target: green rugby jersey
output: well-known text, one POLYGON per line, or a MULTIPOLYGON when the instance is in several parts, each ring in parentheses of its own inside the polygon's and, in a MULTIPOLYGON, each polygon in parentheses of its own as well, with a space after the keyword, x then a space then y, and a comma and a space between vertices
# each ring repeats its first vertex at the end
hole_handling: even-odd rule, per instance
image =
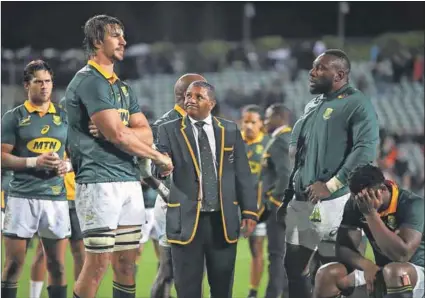
MULTIPOLYGON (((21 157, 36 157, 43 153, 50 152, 56 152, 62 159, 64 155, 68 126, 65 112, 63 110, 51 103, 46 115, 42 115, 37 108, 31 105, 28 100, 25 103, 5 113, 2 119, 2 143, 15 146, 11 154, 21 157)), ((54 200, 66 200, 64 181, 63 177, 58 177, 54 171, 39 170, 33 169, 16 170, 10 183, 9 188, 8 196, 23 198, 54 200)))
POLYGON ((94 61, 90 60, 85 67, 78 71, 68 86, 65 95, 65 102, 69 123, 68 140, 70 152, 70 157, 76 177, 76 183, 99 183, 112 182, 139 181, 139 171, 134 157, 119 149, 111 143, 105 140, 95 138, 89 133, 88 124, 92 115, 103 110, 114 109, 120 114, 123 124, 129 126, 130 115, 141 111, 132 89, 118 78, 115 73, 111 75, 107 73, 94 61))
POLYGON ((8 193, 10 181, 12 180, 13 176, 13 171, 6 170, 2 170, 1 173, 1 210, 4 211, 6 206, 8 193))
POLYGON ((245 143, 247 155, 252 176, 252 181, 255 183, 256 187, 258 202, 258 206, 260 203, 261 194, 258 193, 258 186, 259 178, 261 171, 261 162, 263 153, 266 146, 270 138, 268 136, 261 132, 255 139, 251 141, 247 140, 244 134, 242 132, 242 137, 245 143))
MULTIPOLYGON (((424 199, 406 190, 399 189, 395 183, 387 180, 386 185, 391 191, 392 195, 390 204, 387 210, 380 212, 380 216, 387 228, 394 232, 404 225, 412 229, 422 233, 422 240, 417 250, 409 261, 418 266, 424 267, 425 260, 424 229, 424 199)), ((372 246, 375 257, 376 264, 379 266, 384 266, 392 261, 382 253, 373 236, 363 215, 358 208, 354 200, 351 197, 346 203, 342 220, 341 225, 356 227, 363 230, 372 246)))

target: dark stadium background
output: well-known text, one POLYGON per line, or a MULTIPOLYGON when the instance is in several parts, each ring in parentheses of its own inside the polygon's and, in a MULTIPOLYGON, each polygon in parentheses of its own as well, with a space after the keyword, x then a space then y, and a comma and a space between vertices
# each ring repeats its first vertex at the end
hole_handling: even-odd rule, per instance
MULTIPOLYGON (((106 13, 120 18, 124 22, 127 44, 126 60, 116 65, 117 74, 132 85, 149 120, 157 118, 173 106, 173 85, 177 78, 185 72, 200 72, 217 88, 219 108, 216 112, 227 118, 238 120, 241 106, 254 102, 265 108, 273 102, 283 102, 293 113, 293 120, 300 116, 306 102, 312 98, 308 91, 308 71, 314 58, 327 48, 341 47, 352 59, 352 83, 370 97, 377 111, 381 128, 381 140, 379 162, 387 177, 423 196, 424 190, 424 16, 425 2, 350 2, 343 4, 336 2, 252 2, 252 7, 245 2, 19 2, 1 2, 1 113, 24 102, 25 94, 22 85, 22 70, 29 61, 41 58, 49 62, 55 72, 53 101, 59 101, 71 77, 87 62, 82 47, 84 22, 92 15, 106 13)), ((249 285, 249 250, 245 240, 239 244, 234 293, 234 297, 246 297, 249 285)), ((142 259, 136 297, 147 297, 156 269, 156 261, 152 248, 149 244, 142 259)), ((31 248, 20 284, 19 297, 28 297, 29 267, 35 250, 31 248)), ((102 285, 98 297, 110 297, 112 280, 110 272, 102 285)), ((67 271, 71 281, 72 259, 68 253, 67 271)), ((268 276, 264 273, 259 294, 263 293, 268 276)))

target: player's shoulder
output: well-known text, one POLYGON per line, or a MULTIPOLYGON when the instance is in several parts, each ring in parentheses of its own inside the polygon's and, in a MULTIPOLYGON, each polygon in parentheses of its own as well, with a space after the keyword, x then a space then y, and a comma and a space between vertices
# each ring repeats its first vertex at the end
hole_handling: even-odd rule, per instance
POLYGON ((98 73, 92 69, 87 65, 86 65, 75 74, 73 78, 69 84, 67 89, 88 88, 97 88, 101 86, 104 86, 109 88, 109 82, 105 79, 98 73))
POLYGON ((337 99, 346 101, 347 105, 352 106, 350 107, 355 108, 361 106, 366 108, 370 108, 372 104, 369 96, 365 95, 363 92, 356 88, 351 86, 350 85, 347 89, 337 96, 337 99))
POLYGON ((403 189, 399 189, 399 196, 398 201, 399 199, 399 205, 402 207, 406 207, 415 209, 420 210, 421 213, 423 213, 424 199, 424 198, 408 190, 403 189))
POLYGON ((5 121, 11 121, 23 118, 24 117, 29 115, 29 114, 24 105, 25 104, 21 104, 5 112, 2 118, 5 121))

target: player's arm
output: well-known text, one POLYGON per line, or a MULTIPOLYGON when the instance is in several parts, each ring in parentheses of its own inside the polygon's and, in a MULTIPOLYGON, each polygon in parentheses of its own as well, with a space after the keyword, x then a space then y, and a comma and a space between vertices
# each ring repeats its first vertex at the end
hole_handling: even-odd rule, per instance
POLYGON ((252 179, 250 168, 245 147, 240 131, 236 129, 236 139, 233 150, 235 170, 236 181, 236 197, 240 207, 242 214, 242 219, 250 219, 258 221, 258 211, 256 197, 256 193, 252 179))
POLYGON ((345 185, 346 185, 349 173, 357 166, 360 164, 367 164, 375 161, 377 153, 377 148, 379 140, 379 127, 375 110, 370 102, 363 102, 354 108, 352 113, 348 116, 349 132, 352 136, 353 145, 351 151, 346 158, 344 163, 336 175, 327 182, 326 185, 331 193, 336 191, 345 185))
POLYGON ((274 189, 271 196, 280 202, 282 201, 285 189, 288 187, 289 177, 291 169, 289 153, 289 146, 288 141, 285 136, 279 136, 274 143, 270 149, 271 158, 275 167, 277 175, 277 180, 276 180, 274 189))
POLYGON ((395 232, 388 229, 376 211, 372 212, 368 215, 365 215, 369 228, 377 244, 384 255, 394 262, 405 262, 409 261, 418 248, 421 242, 424 226, 424 214, 423 216, 424 202, 423 198, 407 203, 408 206, 399 207, 407 210, 405 217, 403 219, 404 222, 400 224, 400 229, 395 232))
POLYGON ((153 136, 152 131, 146 118, 144 114, 140 111, 140 107, 138 103, 135 94, 129 86, 130 103, 129 114, 130 114, 129 123, 129 127, 141 141, 147 144, 147 145, 152 146, 153 142, 153 136))
MULTIPOLYGON (((155 145, 158 151, 169 156, 172 160, 173 157, 173 154, 172 154, 169 136, 166 128, 166 124, 163 124, 158 127, 157 143, 155 143, 155 145)), ((153 176, 161 179, 165 179, 163 174, 157 166, 153 166, 153 176)))
POLYGON ((361 231, 358 226, 358 222, 360 217, 360 213, 356 210, 354 202, 350 199, 346 204, 344 209, 343 218, 340 226, 338 230, 336 242, 336 256, 338 260, 347 265, 355 269, 366 271, 368 266, 374 266, 374 263, 362 256, 358 249, 361 242, 362 236, 361 231))
POLYGON ((151 146, 141 141, 134 132, 123 124, 118 113, 110 99, 110 87, 108 82, 98 77, 88 77, 78 86, 77 93, 86 108, 92 122, 104 137, 105 139, 113 144, 121 150, 131 155, 141 158, 146 157, 152 159, 155 163, 164 164, 169 164, 170 162, 168 158, 152 148, 151 146))
POLYGON ((1 136, 2 134, 1 153, 1 167, 5 169, 15 170, 15 171, 29 168, 48 169, 54 169, 60 162, 59 157, 52 153, 44 153, 36 157, 20 157, 13 154, 13 150, 15 146, 16 140, 16 129, 18 125, 18 121, 12 111, 9 111, 3 116, 2 121, 1 136))
POLYGON ((95 113, 91 115, 91 120, 99 130, 106 140, 112 143, 120 149, 128 153, 128 154, 142 158, 146 157, 151 159, 156 163, 168 163, 168 160, 160 153, 152 148, 151 146, 140 140, 134 131, 123 124, 119 115, 115 109, 107 109, 95 113))

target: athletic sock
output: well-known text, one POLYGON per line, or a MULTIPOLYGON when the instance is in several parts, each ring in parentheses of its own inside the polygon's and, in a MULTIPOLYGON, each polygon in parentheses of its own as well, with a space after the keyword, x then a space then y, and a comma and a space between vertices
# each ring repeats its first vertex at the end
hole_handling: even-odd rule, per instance
POLYGON ((30 280, 30 298, 38 298, 41 296, 41 292, 43 287, 44 281, 36 281, 30 280))
POLYGON ((257 296, 258 290, 253 288, 252 287, 249 291, 248 298, 256 298, 257 296))
POLYGON ((383 297, 386 298, 413 298, 413 289, 411 285, 405 285, 407 286, 397 287, 388 287, 387 290, 387 294, 383 297))
POLYGON ((18 284, 16 283, 2 282, 1 285, 1 297, 4 298, 16 298, 17 294, 17 290, 18 284))
POLYGON ((136 286, 134 285, 123 285, 118 283, 114 281, 113 284, 113 298, 135 298, 136 290, 136 286))
POLYGON ((56 285, 52 285, 47 287, 48 294, 49 298, 66 298, 67 296, 67 285, 61 286, 56 285))

